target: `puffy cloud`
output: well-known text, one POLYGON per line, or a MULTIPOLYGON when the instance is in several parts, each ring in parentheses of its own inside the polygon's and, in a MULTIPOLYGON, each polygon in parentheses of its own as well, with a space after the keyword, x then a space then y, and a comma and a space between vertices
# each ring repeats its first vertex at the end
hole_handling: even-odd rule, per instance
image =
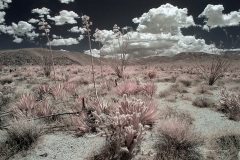
POLYGON ((184 36, 181 31, 181 28, 185 28, 191 26, 195 26, 192 16, 188 16, 188 12, 186 8, 180 9, 170 4, 166 4, 156 8, 150 9, 149 12, 145 13, 139 18, 134 18, 133 21, 134 23, 138 23, 137 32, 129 32, 120 38, 120 47, 118 40, 114 35, 113 31, 102 30, 98 30, 94 35, 97 41, 100 41, 103 45, 102 50, 105 55, 116 54, 120 54, 119 50, 127 49, 127 53, 137 56, 163 55, 167 56, 171 56, 177 54, 181 52, 205 52, 209 51, 212 46, 206 44, 204 39, 197 39, 193 36, 184 36))
POLYGON ((60 49, 60 51, 66 52, 70 52, 69 51, 62 49, 60 49))
POLYGON ((60 36, 58 36, 54 34, 51 36, 55 39, 58 39, 62 37, 60 36))
POLYGON ((6 28, 6 32, 11 35, 23 35, 27 33, 32 31, 34 28, 32 25, 27 22, 23 21, 19 21, 18 24, 17 24, 13 22, 12 25, 13 26, 7 26, 6 28))
POLYGON ((170 33, 173 35, 179 34, 180 30, 180 28, 183 28, 195 25, 195 23, 192 16, 188 16, 188 11, 186 8, 180 9, 179 8, 168 3, 166 4, 161 6, 157 8, 150 9, 148 13, 144 13, 140 18, 134 18, 133 21, 134 23, 138 23, 137 31, 144 33, 151 33, 155 34, 160 33, 170 33))
POLYGON ((55 39, 51 41, 51 45, 54 46, 62 46, 67 45, 67 46, 75 44, 78 44, 79 42, 77 39, 73 38, 69 38, 65 39, 61 38, 62 39, 55 39))
POLYGON ((99 30, 92 36, 94 37, 96 41, 100 41, 101 43, 105 44, 112 41, 114 37, 113 34, 114 36, 114 32, 111 30, 99 30))
POLYGON ((16 43, 20 43, 24 40, 23 39, 16 36, 13 37, 16 38, 12 41, 16 43))
POLYGON ((7 26, 1 27, 4 33, 11 35, 15 38, 13 42, 20 43, 24 40, 21 38, 18 37, 20 36, 25 36, 31 40, 35 40, 33 39, 39 36, 39 35, 37 32, 36 34, 34 30, 33 32, 34 27, 30 24, 27 22, 23 21, 19 21, 18 24, 17 24, 13 22, 11 26, 7 26))
MULTIPOLYGON (((0 32, 7 33, 6 32, 6 26, 4 25, 0 25, 0 32)), ((1 34, 2 33, 0 33, 0 34, 1 34)))
POLYGON ((6 13, 2 11, 2 13, 0 10, 0 24, 4 22, 5 21, 4 17, 6 13))
POLYGON ((41 9, 37 8, 32 10, 32 13, 36 13, 40 15, 41 18, 41 15, 48 15, 50 11, 51 10, 45 7, 42 8, 41 9))
MULTIPOLYGON (((125 35, 122 40, 120 37, 120 46, 122 50, 126 45, 127 47, 127 53, 136 55, 137 56, 161 55, 168 56, 172 56, 181 52, 209 52, 212 47, 213 46, 207 45, 206 46, 205 40, 201 39, 197 39, 193 36, 185 36, 181 34, 177 35, 171 35, 169 32, 168 34, 162 33, 157 34, 147 33, 133 32, 131 32, 126 35, 125 35), (130 39, 126 41, 127 37, 130 39)), ((117 39, 112 36, 110 40, 108 37, 108 41, 104 41, 102 49, 105 55, 114 53, 117 54, 119 50, 119 44, 117 39)))
POLYGON ((27 22, 32 23, 38 23, 40 21, 37 19, 32 18, 27 22))
POLYGON ((52 17, 48 15, 47 18, 56 22, 54 23, 57 25, 64 25, 65 23, 74 24, 78 22, 74 19, 77 18, 79 18, 78 14, 72 11, 62 10, 61 12, 60 10, 60 15, 58 16, 52 17))
POLYGON ((94 57, 95 57, 99 58, 100 56, 100 51, 96 49, 92 49, 92 51, 91 49, 92 55, 89 50, 84 51, 84 54, 91 55, 94 57))
POLYGON ((224 7, 222 6, 224 5, 213 5, 209 4, 199 16, 200 17, 206 18, 205 22, 206 24, 204 27, 204 29, 207 29, 206 25, 207 26, 209 26, 211 30, 211 28, 219 27, 230 26, 235 26, 239 25, 240 19, 240 10, 238 11, 233 11, 228 14, 223 14, 224 7))
POLYGON ((81 34, 77 39, 80 41, 84 38, 83 34, 82 36, 81 34))
POLYGON ((173 55, 177 54, 181 52, 205 52, 209 53, 215 46, 206 44, 204 39, 197 39, 193 36, 184 36, 182 35, 178 37, 178 39, 177 43, 174 43, 173 46, 170 47, 169 50, 164 50, 163 54, 168 55, 173 55))
POLYGON ((34 40, 35 38, 39 36, 39 33, 37 33, 34 31, 30 32, 27 32, 26 35, 30 40, 34 40))
POLYGON ((66 3, 67 4, 71 2, 74 2, 74 0, 58 0, 62 3, 66 3))
POLYGON ((85 29, 77 26, 72 27, 70 30, 67 31, 77 33, 82 33, 82 35, 85 31, 85 29))
POLYGON ((1 0, 0 3, 0 10, 10 7, 8 5, 8 3, 12 3, 12 0, 1 0))

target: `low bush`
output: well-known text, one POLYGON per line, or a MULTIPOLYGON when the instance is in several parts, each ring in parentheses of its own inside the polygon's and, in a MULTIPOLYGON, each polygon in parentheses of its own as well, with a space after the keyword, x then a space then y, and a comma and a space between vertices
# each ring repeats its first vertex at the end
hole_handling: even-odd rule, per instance
POLYGON ((141 142, 143 137, 143 133, 149 128, 148 124, 151 124, 155 122, 157 117, 156 106, 152 104, 145 103, 140 100, 133 99, 128 101, 127 96, 128 95, 124 95, 122 101, 113 109, 108 121, 106 135, 107 135, 106 144, 98 154, 91 158, 95 160, 101 159, 118 160, 132 159, 135 154, 139 152, 138 146, 139 146, 141 142))
POLYGON ((239 121, 240 119, 240 93, 230 93, 225 89, 227 88, 222 88, 221 91, 220 106, 219 110, 223 111, 229 118, 230 119, 237 121, 239 121))
POLYGON ((200 150, 199 152, 198 148, 202 143, 202 139, 198 133, 194 131, 193 125, 189 125, 189 123, 176 117, 172 117, 174 118, 169 118, 160 122, 158 126, 159 138, 158 142, 156 144, 157 154, 155 159, 158 160, 185 160, 189 159, 194 160, 199 160, 201 157, 200 150))
POLYGON ((192 80, 190 79, 184 78, 180 78, 179 77, 178 82, 181 83, 186 87, 187 87, 191 86, 192 82, 192 80))
POLYGON ((115 90, 115 91, 118 95, 123 96, 125 94, 130 95, 134 95, 136 94, 141 90, 135 81, 127 80, 125 81, 124 81, 117 86, 115 90))
POLYGON ((197 106, 195 107, 205 108, 209 107, 213 108, 215 105, 213 101, 208 98, 207 98, 203 96, 199 97, 196 97, 194 101, 193 100, 192 105, 197 106))
POLYGON ((207 159, 222 159, 231 160, 235 160, 239 159, 240 145, 240 135, 235 133, 229 133, 225 134, 224 132, 224 134, 215 136, 215 137, 208 140, 207 145, 207 149, 205 154, 207 159))
POLYGON ((27 150, 33 143, 37 141, 38 138, 42 135, 43 131, 43 125, 36 121, 30 121, 25 118, 24 118, 17 120, 13 121, 11 125, 8 127, 7 128, 7 138, 5 143, 0 146, 3 150, 0 151, 2 157, 10 157, 10 156, 15 154, 20 151, 25 150, 27 150))

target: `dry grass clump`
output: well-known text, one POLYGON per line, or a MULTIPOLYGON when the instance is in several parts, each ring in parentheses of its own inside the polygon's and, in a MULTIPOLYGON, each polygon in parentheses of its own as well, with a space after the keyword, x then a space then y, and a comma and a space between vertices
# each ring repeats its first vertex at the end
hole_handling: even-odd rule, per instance
POLYGON ((186 93, 188 92, 186 87, 182 84, 180 83, 175 83, 177 84, 173 84, 168 87, 168 88, 163 91, 161 91, 159 92, 159 96, 160 98, 164 98, 170 96, 170 95, 174 95, 174 93, 186 93))
POLYGON ((147 82, 149 83, 144 84, 143 89, 143 94, 147 97, 151 99, 152 99, 157 90, 157 88, 156 84, 152 82, 147 82))
MULTIPOLYGON (((50 105, 49 101, 45 99, 42 100, 37 103, 36 111, 36 115, 40 117, 44 117, 52 115, 53 113, 54 108, 50 105)), ((54 117, 50 117, 50 118, 47 119, 49 120, 54 117)))
POLYGON ((186 87, 182 84, 180 83, 176 83, 178 84, 173 84, 170 86, 170 90, 174 92, 181 93, 187 93, 188 92, 186 87))
POLYGON ((174 75, 170 76, 172 77, 168 77, 163 79, 165 82, 169 82, 174 83, 176 82, 178 76, 174 75))
POLYGON ((29 117, 35 115, 36 111, 35 113, 36 105, 37 105, 36 98, 33 93, 25 93, 20 96, 16 102, 12 107, 13 115, 16 117, 28 116, 29 117))
POLYGON ((192 105, 197 106, 195 107, 206 108, 208 107, 213 108, 215 106, 214 102, 210 99, 203 96, 199 97, 196 97, 192 103, 192 105))
POLYGON ((239 121, 240 119, 240 92, 238 93, 230 93, 225 89, 227 88, 222 88, 221 91, 220 105, 219 110, 220 110, 226 114, 229 118, 230 119, 237 121, 239 121))
POLYGON ((1 92, 0 94, 0 112, 7 106, 10 101, 10 97, 6 95, 3 95, 1 92))
POLYGON ((5 143, 0 145, 3 149, 0 153, 3 154, 2 157, 6 157, 6 158, 11 156, 18 152, 23 150, 27 150, 34 142, 36 142, 43 132, 43 127, 39 122, 35 121, 30 121, 25 118, 21 118, 23 119, 16 120, 15 119, 9 127, 7 127, 7 139, 5 143))
POLYGON ((46 77, 50 77, 51 71, 53 70, 52 61, 50 57, 45 55, 43 56, 42 57, 42 68, 43 72, 46 77))
POLYGON ((184 77, 179 78, 177 79, 178 83, 182 83, 185 87, 187 87, 191 86, 192 82, 192 79, 184 77))
POLYGON ((91 83, 91 79, 89 77, 77 76, 72 78, 71 78, 67 81, 70 82, 74 82, 78 85, 89 85, 91 83))
POLYGON ((221 133, 218 135, 214 135, 214 137, 209 139, 206 145, 207 149, 206 147, 205 155, 206 159, 212 159, 216 160, 221 159, 231 160, 235 160, 239 159, 240 145, 240 134, 232 133, 221 133))
POLYGON ((197 86, 197 88, 195 90, 196 93, 205 94, 209 93, 209 91, 211 88, 211 86, 207 85, 201 85, 197 86))
POLYGON ((13 82, 13 79, 10 77, 4 77, 0 79, 0 84, 2 85, 9 84, 13 82))
POLYGON ((155 158, 157 160, 184 160, 188 159, 195 160, 199 160, 201 157, 200 150, 199 152, 198 148, 202 143, 202 139, 198 133, 194 131, 194 130, 193 126, 188 124, 188 122, 177 117, 172 117, 165 120, 163 120, 158 124, 159 139, 156 145, 157 154, 155 158))
POLYGON ((79 131, 83 134, 89 131, 90 131, 91 127, 89 126, 88 119, 87 115, 85 111, 81 111, 79 114, 75 114, 66 116, 63 120, 64 125, 66 125, 66 126, 69 130, 73 130, 78 132, 79 131))
POLYGON ((160 98, 165 98, 171 95, 172 95, 171 90, 167 89, 163 91, 160 91, 158 95, 159 95, 160 98))
POLYGON ((52 85, 50 89, 50 93, 51 93, 55 100, 59 100, 59 99, 63 100, 65 97, 66 99, 67 93, 66 91, 63 83, 58 83, 53 85, 52 85))
POLYGON ((187 123, 192 124, 194 120, 194 118, 190 115, 191 114, 187 112, 189 111, 182 110, 167 106, 168 107, 165 107, 161 109, 160 108, 159 114, 159 118, 165 120, 163 119, 167 119, 171 118, 176 117, 182 121, 189 122, 187 123))

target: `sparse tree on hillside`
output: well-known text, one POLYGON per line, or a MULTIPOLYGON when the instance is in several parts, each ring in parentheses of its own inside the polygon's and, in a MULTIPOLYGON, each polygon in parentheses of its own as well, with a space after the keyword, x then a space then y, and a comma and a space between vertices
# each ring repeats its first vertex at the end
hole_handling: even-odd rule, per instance
POLYGON ((120 27, 116 26, 118 25, 116 23, 113 27, 113 29, 114 35, 117 40, 118 46, 118 50, 115 51, 115 54, 120 54, 120 66, 117 65, 119 64, 114 64, 113 66, 114 70, 119 78, 122 78, 123 76, 124 70, 126 69, 127 63, 127 54, 129 47, 129 42, 130 38, 128 34, 129 31, 132 31, 132 28, 130 27, 126 27, 122 28, 122 32, 120 31, 120 27))
POLYGON ((197 68, 200 70, 204 78, 208 84, 208 85, 212 85, 222 76, 224 72, 226 72, 229 67, 231 63, 231 61, 227 58, 226 54, 222 53, 221 53, 219 49, 213 49, 213 54, 214 54, 210 63, 210 65, 205 65, 196 61, 197 68))

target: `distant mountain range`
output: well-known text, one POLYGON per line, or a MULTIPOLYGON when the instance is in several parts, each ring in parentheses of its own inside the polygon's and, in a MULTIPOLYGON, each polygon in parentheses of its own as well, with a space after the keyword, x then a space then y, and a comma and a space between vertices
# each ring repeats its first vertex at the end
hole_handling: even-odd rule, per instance
MULTIPOLYGON (((25 48, 27 49, 6 50, 0 51, 0 60, 3 65, 13 66, 18 65, 41 65, 43 60, 42 59, 43 56, 51 57, 50 51, 48 49, 36 48, 25 48)), ((142 65, 151 64, 166 63, 170 63, 179 61, 186 62, 190 62, 194 59, 197 60, 202 59, 206 60, 211 60, 214 55, 202 52, 182 52, 172 57, 162 56, 152 56, 137 58, 132 58, 128 60, 128 64, 133 65, 142 65)), ((56 65, 74 65, 72 64, 81 65, 91 65, 91 56, 86 54, 66 51, 53 50, 54 61, 56 65)), ((235 61, 240 61, 240 51, 226 51, 226 57, 231 59, 235 61)), ((116 63, 116 61, 111 59, 102 58, 103 65, 112 64, 116 63)), ((100 59, 93 57, 95 65, 100 65, 100 59)))

